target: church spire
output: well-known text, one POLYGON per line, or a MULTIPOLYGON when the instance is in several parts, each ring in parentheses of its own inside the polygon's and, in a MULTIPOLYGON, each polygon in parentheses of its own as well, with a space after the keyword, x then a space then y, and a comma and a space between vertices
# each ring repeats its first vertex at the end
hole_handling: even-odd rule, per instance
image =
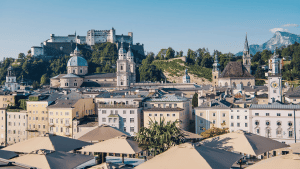
POLYGON ((247 32, 246 35, 244 47, 244 51, 250 52, 249 51, 249 49, 247 37, 247 32))
POLYGON ((215 54, 214 58, 215 56, 213 67, 213 71, 219 71, 219 68, 220 64, 218 62, 217 53, 215 53, 215 54))

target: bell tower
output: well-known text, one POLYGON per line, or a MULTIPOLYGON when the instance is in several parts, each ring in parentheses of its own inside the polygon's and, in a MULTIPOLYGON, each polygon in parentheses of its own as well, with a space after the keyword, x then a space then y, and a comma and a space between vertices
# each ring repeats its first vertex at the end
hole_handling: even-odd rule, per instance
POLYGON ((243 64, 244 66, 251 75, 251 59, 249 47, 247 37, 247 32, 246 34, 245 42, 244 46, 243 57, 243 64))
POLYGON ((214 65, 213 63, 212 78, 212 84, 214 87, 218 86, 218 79, 220 75, 220 70, 219 68, 220 64, 218 62, 217 54, 215 54, 214 65))
POLYGON ((269 65, 268 80, 268 102, 271 103, 277 101, 283 102, 282 101, 282 78, 281 71, 283 63, 282 59, 278 58, 278 55, 276 55, 276 51, 274 51, 274 54, 269 61, 269 65))

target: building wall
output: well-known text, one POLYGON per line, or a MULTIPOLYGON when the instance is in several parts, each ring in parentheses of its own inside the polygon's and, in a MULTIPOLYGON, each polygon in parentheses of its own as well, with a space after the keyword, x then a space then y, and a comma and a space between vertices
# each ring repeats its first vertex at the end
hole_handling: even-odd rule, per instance
POLYGON ((295 110, 296 117, 295 115, 294 117, 294 110, 271 109, 250 109, 250 113, 252 117, 250 123, 251 121, 251 125, 250 132, 257 134, 262 136, 271 138, 280 142, 284 142, 288 144, 295 143, 295 137, 294 130, 296 125, 296 138, 298 143, 300 140, 300 110, 295 110), (281 134, 276 131, 281 128, 281 134), (280 121, 281 125, 276 124, 280 121), (277 113, 280 113, 280 116, 277 115, 277 113), (296 123, 293 123, 295 119, 296 123), (267 122, 269 122, 269 125, 267 125, 267 122), (291 126, 289 126, 289 123, 291 123, 291 126), (268 131, 267 129, 269 129, 269 133, 268 131))
POLYGON ((129 133, 132 135, 136 135, 142 125, 142 120, 141 116, 142 112, 140 111, 143 109, 133 106, 134 105, 122 106, 108 106, 110 105, 104 106, 106 105, 100 106, 99 104, 98 109, 98 118, 99 126, 103 124, 106 124, 115 127, 119 128, 119 129, 129 133))
POLYGON ((228 87, 233 87, 235 83, 235 86, 237 86, 237 85, 242 83, 244 87, 245 86, 255 86, 255 81, 254 77, 253 79, 246 79, 240 78, 242 79, 225 78, 220 78, 218 79, 219 83, 219 86, 226 86, 226 83, 228 87))
POLYGON ((268 104, 268 98, 257 98, 258 103, 256 104, 268 104))
POLYGON ((300 98, 292 97, 293 98, 285 97, 285 100, 290 103, 296 104, 300 103, 300 98))
POLYGON ((23 111, 19 112, 7 112, 7 142, 9 145, 23 141, 27 139, 27 118, 26 111, 23 111))
POLYGON ((175 122, 177 119, 177 121, 181 121, 181 123, 178 123, 178 127, 179 127, 185 130, 188 130, 188 117, 185 113, 184 110, 180 111, 149 111, 145 110, 143 111, 144 117, 144 127, 148 128, 150 126, 151 122, 152 119, 153 123, 155 121, 160 122, 160 119, 165 120, 165 122, 172 121, 170 122, 175 122))
POLYGON ((245 108, 231 108, 230 113, 229 122, 230 128, 229 126, 229 131, 232 132, 239 130, 241 130, 245 131, 250 132, 250 113, 249 109, 245 108))
POLYGON ((60 79, 52 79, 51 77, 50 82, 50 87, 57 87, 58 86, 59 88, 60 84, 60 79))
POLYGON ((67 67, 68 74, 72 74, 71 73, 73 74, 80 75, 86 75, 88 72, 88 66, 71 66, 67 67))
POLYGON ((1 146, 5 146, 7 133, 7 128, 6 130, 7 126, 6 127, 7 123, 7 114, 5 108, 1 108, 0 111, 0 144, 1 146))
POLYGON ((77 77, 79 78, 61 78, 60 81, 60 87, 63 88, 78 88, 82 85, 83 81, 83 78, 77 77))
POLYGON ((42 47, 31 47, 31 56, 34 57, 39 56, 44 54, 44 51, 42 47))
POLYGON ((15 96, 13 95, 0 95, 0 108, 5 108, 9 105, 14 105, 15 103, 15 96))
MULTIPOLYGON (((81 99, 76 102, 72 107, 73 108, 54 108, 48 107, 49 117, 49 124, 50 128, 49 129, 50 133, 54 133, 61 136, 72 137, 73 132, 73 128, 72 122, 73 118, 75 118, 79 119, 85 116, 86 115, 90 115, 95 113, 94 109, 95 109, 92 97, 87 99, 81 99)), ((78 129, 74 128, 77 131, 74 131, 76 134, 78 129)))
POLYGON ((214 71, 213 69, 212 74, 212 85, 216 87, 217 86, 219 85, 219 79, 220 71, 214 71))
POLYGON ((28 125, 28 130, 27 135, 28 133, 28 139, 31 138, 46 134, 47 133, 49 132, 49 127, 48 112, 47 105, 48 107, 48 102, 46 101, 27 101, 27 107, 28 125))
POLYGON ((274 101, 279 100, 277 101, 282 101, 282 77, 278 76, 276 77, 268 77, 268 91, 269 103, 272 103, 272 98, 274 98, 274 101), (272 85, 273 83, 277 83, 277 87, 273 87, 272 85))
POLYGON ((229 128, 229 115, 230 109, 223 109, 205 108, 196 108, 195 111, 195 132, 198 134, 200 134, 206 130, 211 128, 212 126, 220 128, 229 128), (222 123, 224 124, 226 125, 222 125, 222 123))

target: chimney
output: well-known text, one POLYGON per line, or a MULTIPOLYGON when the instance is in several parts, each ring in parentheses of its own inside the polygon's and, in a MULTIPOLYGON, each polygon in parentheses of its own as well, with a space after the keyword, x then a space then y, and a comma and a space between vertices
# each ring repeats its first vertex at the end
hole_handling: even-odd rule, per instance
POLYGON ((212 101, 209 101, 209 107, 212 107, 212 101))

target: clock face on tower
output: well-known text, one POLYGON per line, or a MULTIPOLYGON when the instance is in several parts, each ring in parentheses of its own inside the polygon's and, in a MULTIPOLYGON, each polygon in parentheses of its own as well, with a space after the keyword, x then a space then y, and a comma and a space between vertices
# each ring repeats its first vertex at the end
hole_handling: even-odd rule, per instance
POLYGON ((278 87, 278 83, 274 82, 272 82, 271 85, 272 88, 277 88, 278 87))

